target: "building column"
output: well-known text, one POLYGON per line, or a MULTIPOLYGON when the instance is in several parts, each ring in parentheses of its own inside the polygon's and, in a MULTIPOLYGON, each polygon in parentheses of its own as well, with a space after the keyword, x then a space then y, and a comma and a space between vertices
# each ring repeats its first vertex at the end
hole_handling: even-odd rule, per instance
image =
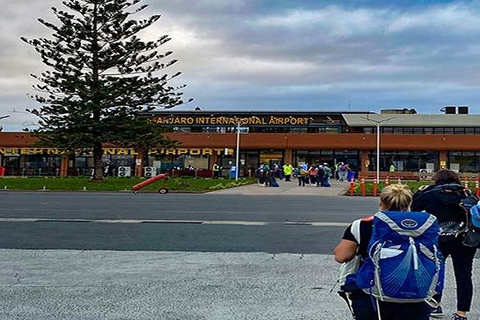
POLYGON ((63 155, 62 157, 61 155, 60 171, 60 175, 61 177, 65 177, 68 176, 69 158, 69 156, 67 155, 63 155))
POLYGON ((359 170, 361 172, 368 172, 369 170, 370 161, 368 156, 369 152, 369 150, 361 150, 361 164, 359 170))
POLYGON ((439 154, 439 169, 447 169, 448 163, 448 152, 446 151, 440 151, 439 154))
POLYGON ((143 153, 144 155, 143 151, 139 150, 135 150, 136 155, 135 156, 135 169, 134 176, 137 177, 142 177, 143 175, 143 153))
POLYGON ((289 164, 293 165, 293 150, 291 149, 285 149, 285 155, 283 161, 284 159, 284 164, 287 163, 291 163, 289 164))

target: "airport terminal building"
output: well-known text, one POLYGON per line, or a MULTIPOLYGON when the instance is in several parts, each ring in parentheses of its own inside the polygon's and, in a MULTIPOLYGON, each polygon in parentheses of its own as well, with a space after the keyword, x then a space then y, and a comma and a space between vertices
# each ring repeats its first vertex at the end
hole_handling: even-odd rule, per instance
MULTIPOLYGON (((463 173, 480 173, 480 115, 468 114, 468 109, 449 109, 448 113, 434 114, 418 114, 411 110, 386 110, 379 114, 368 112, 319 112, 213 111, 177 111, 173 109, 149 114, 150 121, 171 130, 166 136, 180 142, 179 148, 170 149, 159 148, 149 150, 148 154, 140 154, 138 150, 106 146, 104 153, 104 163, 112 166, 114 175, 144 175, 189 167, 208 172, 216 161, 223 169, 225 174, 235 165, 237 147, 239 151, 240 176, 248 176, 262 163, 290 163, 297 166, 303 163, 327 163, 331 166, 339 162, 348 163, 353 170, 366 177, 376 172, 377 142, 379 137, 380 169, 383 175, 389 174, 389 168, 393 164, 396 170, 395 175, 410 177, 448 167, 463 173)), ((34 138, 28 132, 1 132, 0 137, 0 163, 6 176, 50 175, 57 176, 90 175, 94 164, 92 155, 87 152, 80 152, 75 155, 66 155, 54 148, 36 147, 34 138)))

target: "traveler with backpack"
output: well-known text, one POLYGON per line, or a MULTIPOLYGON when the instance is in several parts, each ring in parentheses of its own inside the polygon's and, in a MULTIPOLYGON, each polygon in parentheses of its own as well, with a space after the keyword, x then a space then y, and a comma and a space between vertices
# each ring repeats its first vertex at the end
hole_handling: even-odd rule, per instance
MULTIPOLYGON (((465 233, 465 227, 467 219, 466 212, 461 206, 462 200, 468 196, 469 192, 461 184, 459 177, 454 171, 448 170, 440 170, 434 177, 434 184, 420 190, 413 196, 412 210, 424 210, 436 216, 439 222, 441 231, 439 241, 439 246, 441 251, 445 258, 451 255, 456 282, 457 298, 457 311, 452 315, 452 320, 466 320, 467 311, 470 311, 473 293, 472 271, 474 256, 476 252, 476 248, 467 246, 463 244, 465 233)), ((444 314, 442 308, 439 306, 432 311, 431 317, 440 317, 444 314)), ((434 297, 439 303, 441 299, 441 294, 434 297)))
POLYGON ((359 257, 362 262, 357 272, 346 277, 342 290, 347 293, 352 303, 353 314, 356 320, 429 320, 431 308, 427 302, 435 292, 439 291, 443 284, 443 260, 439 252, 436 248, 438 236, 438 224, 435 217, 425 212, 410 212, 410 207, 412 200, 412 193, 406 185, 397 184, 388 186, 382 190, 380 197, 380 212, 370 217, 354 221, 346 230, 342 239, 334 251, 336 262, 347 263, 359 257))

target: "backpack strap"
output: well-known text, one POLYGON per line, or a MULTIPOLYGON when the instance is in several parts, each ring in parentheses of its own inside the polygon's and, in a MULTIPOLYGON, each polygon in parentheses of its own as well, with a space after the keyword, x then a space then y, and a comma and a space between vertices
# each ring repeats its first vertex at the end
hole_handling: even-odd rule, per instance
POLYGON ((430 215, 422 226, 415 230, 405 230, 398 226, 398 224, 394 221, 386 214, 382 212, 378 212, 375 216, 382 221, 388 225, 391 229, 395 231, 401 235, 410 236, 416 237, 422 234, 430 227, 435 223, 437 219, 432 215, 430 215))

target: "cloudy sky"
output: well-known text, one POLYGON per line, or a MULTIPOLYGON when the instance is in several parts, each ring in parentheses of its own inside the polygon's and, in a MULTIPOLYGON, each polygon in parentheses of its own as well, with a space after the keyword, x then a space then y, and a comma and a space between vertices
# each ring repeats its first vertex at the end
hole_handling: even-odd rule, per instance
MULTIPOLYGON (((186 97, 195 100, 177 110, 192 110, 196 107, 206 110, 249 110, 376 111, 393 108, 414 108, 420 113, 439 113, 442 107, 448 105, 469 105, 471 113, 480 113, 480 1, 413 0, 143 0, 151 6, 144 12, 149 15, 161 14, 162 18, 144 34, 145 38, 167 34, 173 38, 164 48, 173 51, 178 62, 173 70, 183 71, 180 82, 188 86, 183 90, 186 97)), ((33 126, 37 120, 24 109, 39 106, 27 97, 33 83, 30 73, 40 73, 44 68, 35 50, 18 39, 22 36, 33 38, 50 35, 49 31, 35 20, 40 17, 52 22, 56 21, 51 12, 50 7, 62 7, 61 0, 0 0, 0 115, 11 115, 0 123, 9 132, 33 126)))

